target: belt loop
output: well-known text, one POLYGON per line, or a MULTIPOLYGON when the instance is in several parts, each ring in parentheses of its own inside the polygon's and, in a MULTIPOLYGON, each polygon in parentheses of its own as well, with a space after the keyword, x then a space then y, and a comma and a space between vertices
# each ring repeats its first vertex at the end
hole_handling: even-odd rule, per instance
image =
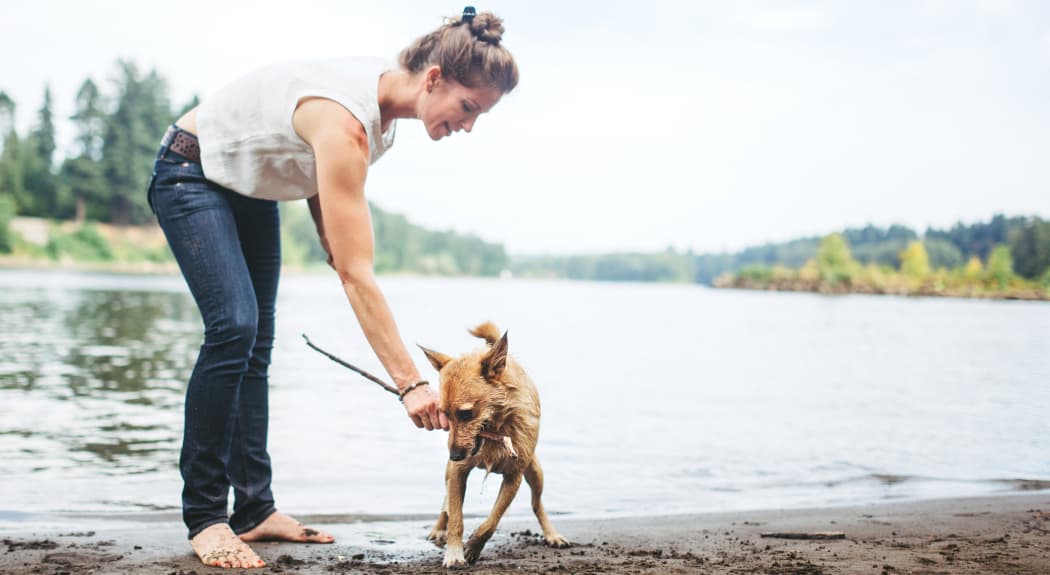
POLYGON ((176 132, 176 126, 174 125, 169 126, 161 142, 161 148, 158 157, 160 159, 164 159, 169 151, 172 143, 173 143, 176 132))

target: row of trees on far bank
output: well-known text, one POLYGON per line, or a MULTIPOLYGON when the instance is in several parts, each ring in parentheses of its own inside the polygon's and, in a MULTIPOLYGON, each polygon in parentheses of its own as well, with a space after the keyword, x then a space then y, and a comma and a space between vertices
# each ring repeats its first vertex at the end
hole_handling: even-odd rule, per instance
MULTIPOLYGON (((1022 279, 1040 281, 1050 270, 1050 222, 1034 217, 1008 217, 997 214, 990 221, 970 224, 959 223, 946 230, 928 228, 923 236, 905 226, 897 225, 881 228, 870 225, 833 234, 847 246, 852 266, 834 268, 833 277, 848 278, 856 277, 859 269, 898 270, 902 264, 902 253, 914 254, 920 247, 931 273, 941 270, 974 269, 975 265, 1001 271, 1004 258, 1009 257, 1011 273, 1022 279)), ((746 272, 744 276, 758 277, 776 270, 799 269, 821 260, 819 253, 828 238, 808 237, 786 242, 756 246, 733 253, 696 254, 669 249, 658 253, 629 253, 558 257, 519 257, 512 261, 512 269, 520 275, 615 281, 668 281, 712 284, 718 277, 746 272)), ((914 270, 911 258, 905 258, 909 270, 914 270)))
POLYGON ((828 293, 862 293, 936 295, 975 297, 999 297, 1019 299, 1050 299, 1050 223, 1034 218, 1012 234, 1010 244, 995 244, 987 246, 987 256, 984 260, 975 252, 964 263, 952 267, 934 266, 925 240, 912 240, 897 254, 898 266, 872 262, 864 264, 854 257, 844 234, 834 233, 822 239, 815 255, 801 266, 794 268, 779 264, 771 266, 750 266, 735 274, 727 273, 715 280, 715 286, 793 291, 814 291, 828 293))

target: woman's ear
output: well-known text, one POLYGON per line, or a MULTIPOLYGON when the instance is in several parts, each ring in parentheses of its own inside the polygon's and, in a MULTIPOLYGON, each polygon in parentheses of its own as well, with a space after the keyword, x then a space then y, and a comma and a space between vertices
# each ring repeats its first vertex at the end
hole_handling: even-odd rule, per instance
POLYGON ((442 77, 440 67, 436 65, 428 66, 424 76, 425 89, 428 93, 433 91, 442 77))

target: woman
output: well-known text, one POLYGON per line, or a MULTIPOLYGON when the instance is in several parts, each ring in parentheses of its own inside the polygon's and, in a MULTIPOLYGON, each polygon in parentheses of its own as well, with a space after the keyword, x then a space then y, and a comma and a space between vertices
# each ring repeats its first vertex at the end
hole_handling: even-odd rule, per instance
POLYGON ((264 68, 228 85, 175 122, 162 142, 149 187, 149 199, 204 320, 205 338, 187 389, 180 469, 183 479, 183 513, 192 547, 205 564, 232 568, 265 566, 246 542, 270 540, 328 543, 334 539, 276 511, 270 486, 271 472, 267 447, 267 373, 274 334, 274 308, 280 263, 278 201, 307 198, 322 243, 370 345, 399 389, 409 418, 419 428, 448 430, 447 417, 438 410, 438 392, 422 380, 400 337, 397 326, 373 275, 373 237, 364 186, 367 170, 392 144, 396 119, 419 118, 434 141, 460 130, 470 131, 477 119, 517 85, 518 71, 512 56, 501 44, 502 20, 467 6, 462 15, 417 40, 400 54, 398 66, 361 58, 284 63, 264 68), (235 494, 232 516, 226 513, 230 486, 235 494))

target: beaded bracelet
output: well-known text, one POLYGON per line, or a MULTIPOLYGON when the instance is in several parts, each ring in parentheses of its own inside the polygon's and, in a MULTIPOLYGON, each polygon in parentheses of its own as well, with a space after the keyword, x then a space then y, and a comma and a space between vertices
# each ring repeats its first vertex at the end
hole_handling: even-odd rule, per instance
POLYGON ((399 400, 403 403, 405 396, 410 392, 416 388, 422 386, 429 385, 429 382, 425 380, 421 380, 408 386, 404 389, 399 392, 399 400))

